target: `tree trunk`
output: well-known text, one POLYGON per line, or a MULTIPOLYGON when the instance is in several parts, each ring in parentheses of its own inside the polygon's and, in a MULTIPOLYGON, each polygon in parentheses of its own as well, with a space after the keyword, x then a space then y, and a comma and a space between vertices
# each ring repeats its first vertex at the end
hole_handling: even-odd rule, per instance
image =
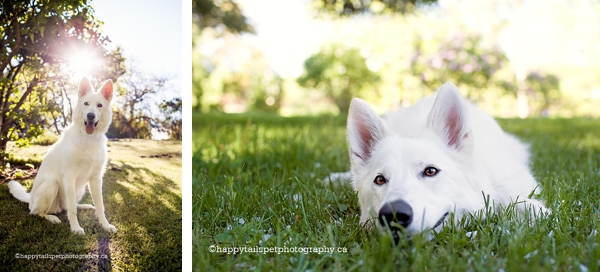
POLYGON ((519 69, 516 74, 517 86, 518 87, 517 94, 517 111, 519 118, 523 119, 528 117, 530 113, 528 102, 527 91, 526 76, 527 72, 523 69, 519 69))
POLYGON ((9 138, 3 137, 0 139, 0 172, 4 171, 5 166, 6 164, 6 160, 8 156, 8 154, 6 151, 6 150, 8 139, 9 138))

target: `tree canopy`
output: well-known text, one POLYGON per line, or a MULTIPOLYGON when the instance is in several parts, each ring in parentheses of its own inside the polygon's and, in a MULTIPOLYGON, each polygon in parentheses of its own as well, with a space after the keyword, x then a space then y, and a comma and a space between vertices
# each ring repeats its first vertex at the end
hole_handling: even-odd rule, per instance
POLYGON ((156 100, 158 94, 164 92, 166 88, 166 84, 170 78, 163 76, 158 76, 143 72, 130 65, 129 70, 121 79, 118 85, 118 98, 114 101, 115 109, 113 115, 113 121, 107 133, 108 137, 121 138, 129 138, 148 139, 152 138, 153 130, 159 130, 164 129, 158 117, 158 114, 152 114, 159 111, 168 112, 161 109, 160 102, 156 100))
MULTIPOLYGON (((438 41, 438 46, 431 49, 427 52, 424 47, 422 39, 417 39, 414 48, 414 52, 411 61, 411 70, 413 74, 420 79, 422 84, 432 90, 438 88, 441 82, 445 82, 450 81, 465 87, 469 90, 473 89, 478 90, 485 89, 491 85, 497 83, 495 75, 502 67, 507 65, 507 60, 503 53, 496 47, 486 47, 481 44, 481 37, 477 35, 468 35, 459 34, 455 35, 451 35, 442 41, 438 41)), ((471 92, 468 92, 470 96, 475 95, 471 92)))
POLYGON ((253 26, 249 24, 246 17, 242 13, 241 9, 236 2, 229 0, 224 1, 202 0, 192 0, 192 11, 195 16, 195 22, 202 28, 216 28, 223 27, 233 33, 254 32, 253 26))
POLYGON ((365 88, 376 84, 380 78, 378 74, 370 70, 367 65, 365 57, 361 56, 361 51, 356 48, 346 48, 342 45, 336 45, 334 44, 324 48, 319 52, 309 57, 304 64, 305 70, 302 76, 297 79, 298 83, 304 87, 314 88, 322 91, 333 101, 340 111, 340 113, 347 113, 352 97, 360 97, 359 92, 365 88))
POLYGON ((347 16, 366 13, 375 14, 387 14, 398 13, 402 14, 414 12, 417 8, 435 3, 437 3, 437 0, 313 0, 313 6, 319 11, 340 16, 347 16))
POLYGON ((0 80, 0 154, 5 155, 6 143, 11 140, 25 141, 42 133, 44 123, 50 122, 58 111, 62 111, 64 104, 60 104, 58 100, 50 99, 52 92, 64 90, 74 72, 69 73, 67 69, 69 58, 78 51, 85 51, 103 60, 103 64, 91 72, 93 82, 97 83, 101 80, 110 79, 116 80, 125 70, 120 49, 112 50, 106 49, 110 39, 102 33, 100 29, 102 23, 94 17, 93 10, 88 1, 38 1, 16 0, 0 2, 0 72, 2 76, 0 80))

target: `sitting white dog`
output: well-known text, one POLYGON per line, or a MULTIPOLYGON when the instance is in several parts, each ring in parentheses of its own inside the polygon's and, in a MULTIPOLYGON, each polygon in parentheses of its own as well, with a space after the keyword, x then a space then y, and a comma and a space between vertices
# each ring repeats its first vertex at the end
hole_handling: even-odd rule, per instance
POLYGON ((112 120, 112 112, 110 103, 113 96, 113 84, 111 80, 106 81, 96 93, 89 80, 84 77, 79 84, 78 93, 78 100, 73 117, 73 121, 64 131, 61 137, 55 144, 51 146, 39 169, 30 193, 19 183, 11 180, 8 185, 14 197, 29 204, 30 213, 39 215, 53 223, 61 223, 60 219, 53 214, 66 210, 72 232, 79 234, 84 234, 84 230, 80 225, 77 218, 77 208, 95 209, 96 215, 102 228, 111 232, 117 232, 116 228, 107 221, 104 211, 102 188, 102 179, 107 163, 107 139, 105 135, 112 120), (95 207, 88 204, 77 204, 84 195, 86 185, 88 185, 95 207))

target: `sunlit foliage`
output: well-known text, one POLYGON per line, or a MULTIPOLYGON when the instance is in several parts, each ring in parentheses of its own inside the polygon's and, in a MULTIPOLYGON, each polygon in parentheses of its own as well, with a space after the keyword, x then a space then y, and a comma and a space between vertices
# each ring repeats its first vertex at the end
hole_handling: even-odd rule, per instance
POLYGON ((350 101, 355 97, 359 97, 362 90, 366 88, 373 87, 380 79, 378 74, 370 70, 367 65, 366 58, 361 55, 361 51, 356 48, 346 48, 345 46, 337 44, 333 44, 322 48, 322 50, 308 58, 304 64, 305 70, 302 76, 298 77, 298 83, 304 87, 318 89, 327 95, 334 103, 342 113, 348 112, 350 101))
POLYGON ((90 52, 95 58, 103 60, 103 64, 90 71, 93 83, 98 83, 100 79, 115 79, 124 73, 123 58, 120 50, 110 50, 106 47, 111 40, 101 32, 101 22, 96 19, 89 1, 39 1, 17 0, 0 2, 0 72, 2 76, 0 80, 0 154, 3 159, 7 141, 15 140, 24 145, 30 138, 40 135, 44 124, 55 124, 61 119, 66 119, 62 110, 67 106, 64 100, 51 98, 64 95, 60 92, 73 87, 68 85, 74 72, 68 69, 69 57, 79 50, 90 52))
POLYGON ((407 13, 414 12, 417 8, 437 3, 437 0, 313 0, 312 5, 313 5, 322 12, 333 14, 339 16, 347 16, 366 13, 375 14, 388 14, 399 13, 403 14, 407 13))
POLYGON ((235 1, 227 0, 219 0, 215 1, 211 0, 192 0, 192 11, 195 16, 195 23, 199 25, 202 28, 224 28, 229 31, 235 33, 250 32, 254 32, 252 25, 248 23, 247 18, 243 15, 239 6, 235 1))

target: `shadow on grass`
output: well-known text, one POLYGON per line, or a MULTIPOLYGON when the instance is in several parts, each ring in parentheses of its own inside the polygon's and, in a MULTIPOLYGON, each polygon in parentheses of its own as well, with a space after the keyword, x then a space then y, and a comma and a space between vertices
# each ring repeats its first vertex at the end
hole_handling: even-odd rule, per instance
MULTIPOLYGON (((55 225, 40 217, 29 214, 28 205, 17 200, 10 194, 7 186, 0 186, 0 198, 3 204, 0 213, 0 270, 23 271, 86 271, 90 270, 109 271, 113 269, 146 271, 181 270, 181 191, 179 185, 169 178, 154 172, 147 168, 122 164, 118 170, 108 170, 104 177, 104 202, 108 221, 117 227, 118 232, 114 234, 105 231, 100 227, 93 210, 79 210, 78 219, 87 234, 77 235, 71 233, 65 211, 57 215, 63 223, 55 225), (96 254, 99 258, 48 258, 59 254, 85 255, 96 254), (17 258, 16 254, 29 255, 44 255, 45 258, 31 259, 17 258)), ((87 194, 80 203, 92 203, 90 196, 87 194)))
POLYGON ((156 173, 145 167, 136 167, 126 164, 122 164, 119 171, 112 171, 105 176, 110 177, 114 175, 121 177, 106 187, 112 192, 110 196, 113 214, 118 217, 115 221, 120 234, 119 240, 115 242, 115 252, 112 262, 121 269, 130 270, 181 270, 181 238, 182 218, 181 207, 182 203, 180 186, 170 179, 156 173))

